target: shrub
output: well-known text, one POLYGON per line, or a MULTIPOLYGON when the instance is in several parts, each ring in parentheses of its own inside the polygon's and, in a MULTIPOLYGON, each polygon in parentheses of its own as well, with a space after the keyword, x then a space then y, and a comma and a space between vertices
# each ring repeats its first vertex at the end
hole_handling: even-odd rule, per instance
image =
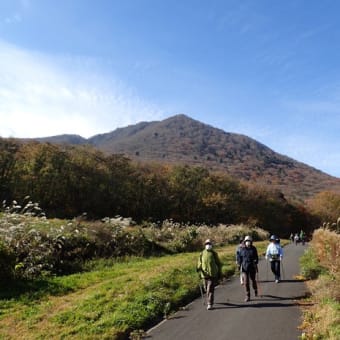
POLYGON ((240 238, 243 238, 247 235, 251 236, 254 241, 265 240, 269 238, 269 233, 261 228, 248 226, 243 224, 235 225, 225 225, 221 224, 216 227, 201 226, 198 230, 201 241, 203 242, 204 239, 209 238, 213 239, 215 244, 219 245, 226 244, 234 244, 239 243, 240 238))
POLYGON ((204 225, 193 225, 176 223, 171 220, 166 220, 158 224, 147 224, 142 227, 138 226, 129 218, 115 217, 92 222, 77 218, 70 221, 53 219, 49 220, 44 217, 35 216, 40 210, 37 205, 30 202, 23 208, 15 202, 0 215, 0 240, 14 258, 13 262, 8 261, 8 266, 14 268, 15 278, 32 278, 51 274, 64 275, 84 270, 85 261, 102 258, 116 258, 128 256, 146 256, 200 250, 206 238, 211 238, 216 246, 238 242, 240 236, 250 235, 256 240, 265 239, 269 236, 264 230, 243 225, 230 226, 222 225, 215 227, 204 225))
POLYGON ((13 278, 15 262, 15 257, 13 253, 4 243, 0 241, 0 274, 1 272, 0 278, 0 282, 4 282, 9 281, 13 278))
POLYGON ((314 231, 312 240, 311 245, 315 252, 317 258, 321 265, 327 269, 330 275, 336 280, 340 280, 340 250, 339 246, 340 242, 340 234, 330 230, 321 228, 314 231))
POLYGON ((209 238, 212 239, 215 245, 237 244, 240 238, 246 235, 252 236, 254 240, 263 240, 268 239, 269 235, 266 231, 260 228, 248 226, 243 224, 237 225, 223 225, 221 224, 217 226, 181 224, 170 220, 165 220, 160 225, 152 224, 145 228, 145 232, 153 241, 161 244, 173 252, 193 251, 201 249, 205 239, 209 238))
POLYGON ((300 259, 301 271, 302 275, 307 279, 315 279, 323 272, 325 272, 325 268, 321 266, 317 259, 316 255, 313 249, 312 248, 308 248, 300 259))
POLYGON ((148 256, 155 253, 163 252, 162 248, 148 239, 141 228, 128 226, 133 223, 128 219, 105 219, 101 222, 80 222, 76 219, 71 221, 55 220, 48 220, 44 217, 37 217, 26 214, 20 214, 8 211, 0 215, 0 240, 5 248, 12 252, 14 259, 14 270, 16 278, 32 278, 47 274, 53 274, 64 275, 82 270, 86 261, 98 258, 133 256, 148 256))

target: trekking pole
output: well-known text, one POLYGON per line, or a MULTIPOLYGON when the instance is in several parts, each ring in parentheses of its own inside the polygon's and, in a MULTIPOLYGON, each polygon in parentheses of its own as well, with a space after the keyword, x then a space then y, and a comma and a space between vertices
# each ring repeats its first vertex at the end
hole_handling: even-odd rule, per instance
POLYGON ((257 264, 256 267, 256 279, 255 277, 257 285, 258 293, 259 296, 263 297, 262 291, 261 287, 259 283, 259 272, 257 264))
POLYGON ((240 284, 243 285, 244 284, 244 280, 242 270, 242 264, 240 267, 240 284))
POLYGON ((284 268, 282 258, 280 262, 281 262, 282 275, 282 279, 284 279, 285 275, 284 274, 284 268))
POLYGON ((202 281, 200 277, 199 279, 199 286, 202 300, 203 304, 204 306, 205 304, 204 294, 203 292, 202 281))

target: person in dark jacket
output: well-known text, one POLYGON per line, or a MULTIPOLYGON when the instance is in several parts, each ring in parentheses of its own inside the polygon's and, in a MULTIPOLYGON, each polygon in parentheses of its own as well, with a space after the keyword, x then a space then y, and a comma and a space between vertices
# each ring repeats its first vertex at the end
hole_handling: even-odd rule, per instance
POLYGON ((240 265, 241 270, 244 280, 246 292, 246 296, 245 300, 246 302, 250 300, 250 281, 251 279, 254 292, 255 296, 259 295, 258 294, 258 289, 256 280, 256 276, 258 260, 258 253, 256 247, 252 245, 252 239, 250 236, 246 236, 244 240, 245 245, 240 251, 238 255, 238 260, 237 260, 239 267, 240 265))
POLYGON ((214 289, 218 282, 219 278, 221 278, 221 274, 222 264, 216 251, 212 249, 212 243, 210 239, 205 240, 205 248, 200 254, 197 265, 197 272, 199 272, 201 277, 204 281, 204 285, 206 290, 207 300, 207 309, 209 310, 213 308, 214 298, 214 289))

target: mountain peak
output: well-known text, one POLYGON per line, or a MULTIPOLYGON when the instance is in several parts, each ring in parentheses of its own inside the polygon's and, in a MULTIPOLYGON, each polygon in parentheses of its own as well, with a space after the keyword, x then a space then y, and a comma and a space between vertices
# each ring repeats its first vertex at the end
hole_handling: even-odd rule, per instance
POLYGON ((170 117, 169 117, 163 121, 174 120, 191 120, 193 121, 194 119, 185 114, 181 113, 174 115, 170 117))

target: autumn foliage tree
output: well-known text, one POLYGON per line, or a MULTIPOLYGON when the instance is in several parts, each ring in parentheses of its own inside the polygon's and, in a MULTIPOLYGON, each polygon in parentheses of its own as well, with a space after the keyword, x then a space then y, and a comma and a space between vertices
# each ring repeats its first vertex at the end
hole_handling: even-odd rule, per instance
MULTIPOLYGON (((298 228, 305 227, 309 221, 308 212, 287 202, 280 192, 271 192, 260 187, 247 185, 236 180, 223 173, 211 173, 206 168, 183 165, 137 164, 123 155, 107 155, 89 146, 74 146, 32 142, 20 143, 13 140, 0 140, 0 171, 1 199, 9 201, 14 199, 19 200, 29 195, 34 202, 39 202, 49 217, 72 218, 86 213, 88 219, 100 219, 107 216, 117 216, 131 217, 136 221, 173 219, 174 221, 216 224, 249 223, 286 235, 298 228)), ((338 202, 335 196, 330 198, 333 205, 338 202)), ((326 208, 329 215, 334 208, 326 208)))
POLYGON ((340 194, 328 191, 323 191, 316 195, 310 200, 308 201, 308 205, 312 212, 316 215, 320 217, 323 222, 336 222, 340 215, 340 194))

